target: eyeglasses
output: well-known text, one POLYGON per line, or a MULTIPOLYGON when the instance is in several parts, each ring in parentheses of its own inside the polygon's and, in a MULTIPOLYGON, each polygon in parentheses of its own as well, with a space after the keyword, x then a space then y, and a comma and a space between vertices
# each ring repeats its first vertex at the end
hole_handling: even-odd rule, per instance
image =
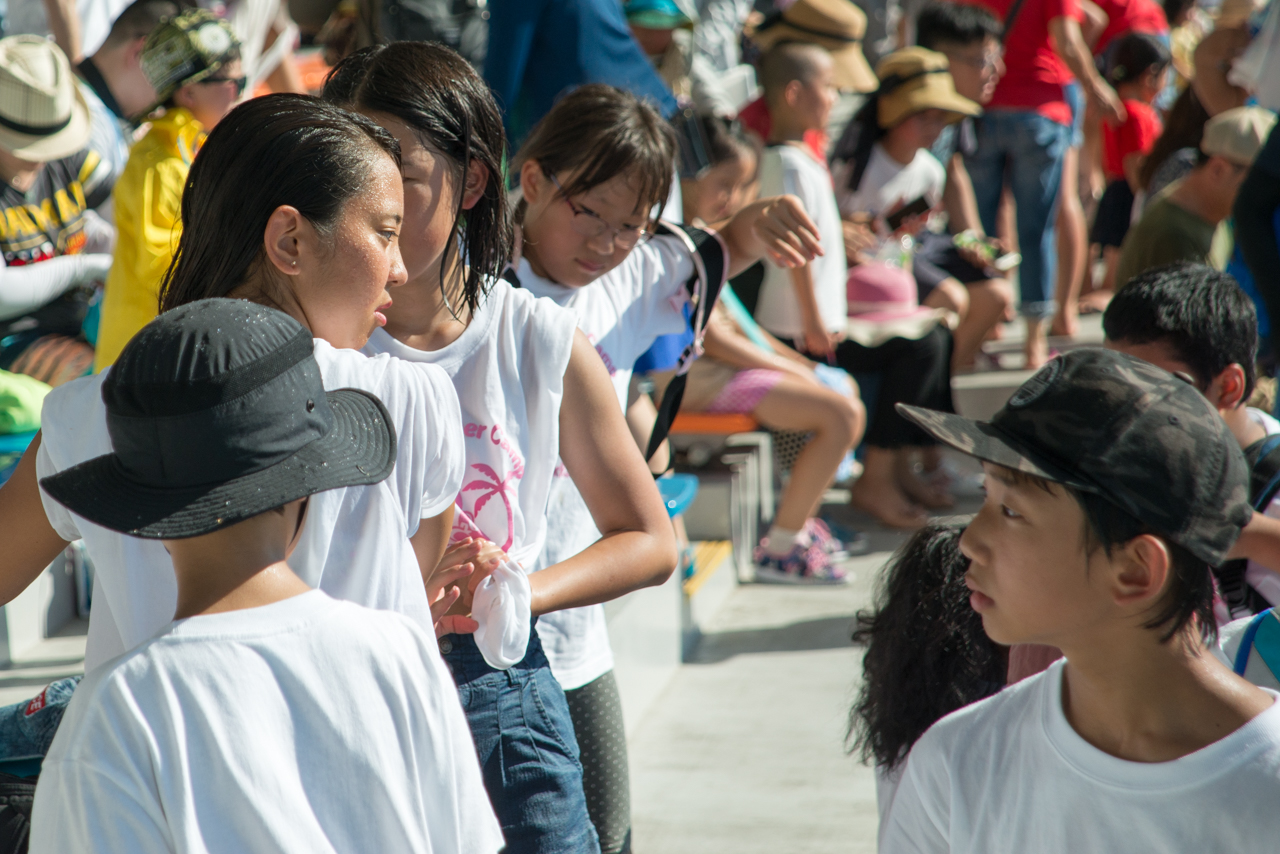
POLYGON ((233 83, 236 88, 237 97, 243 94, 247 86, 247 76, 240 76, 238 77, 209 77, 197 82, 204 84, 233 83))
POLYGON ((948 53, 947 56, 952 63, 958 62, 982 71, 995 69, 1003 59, 1003 49, 989 52, 985 52, 981 57, 968 56, 948 53))
MULTIPOLYGON (((594 238, 609 234, 615 247, 620 249, 629 250, 650 237, 652 233, 645 227, 614 227, 597 214, 584 208, 579 208, 565 194, 563 198, 574 214, 571 220, 571 224, 575 232, 583 237, 594 238)), ((544 171, 547 176, 563 196, 563 189, 554 175, 544 171)))

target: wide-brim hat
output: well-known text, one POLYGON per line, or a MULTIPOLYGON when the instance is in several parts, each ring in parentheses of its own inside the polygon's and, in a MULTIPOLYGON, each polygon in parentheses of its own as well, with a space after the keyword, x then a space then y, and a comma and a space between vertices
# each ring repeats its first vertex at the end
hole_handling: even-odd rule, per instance
POLYGON ((980 105, 958 94, 949 70, 949 60, 944 54, 918 47, 911 47, 888 54, 877 66, 880 88, 877 109, 877 121, 882 128, 892 128, 911 115, 930 109, 939 109, 949 113, 949 121, 954 123, 968 116, 978 116, 982 111, 980 105))
POLYGON ((921 306, 918 302, 916 281, 910 272, 890 264, 874 262, 851 267, 847 279, 847 310, 846 337, 865 346, 874 347, 893 338, 919 339, 939 324, 948 322, 947 310, 921 306))
POLYGON ((31 35, 19 35, 0 39, 0 147, 21 159, 34 162, 48 162, 71 156, 88 146, 91 130, 90 111, 68 60, 61 50, 49 40, 31 35))
POLYGON ((862 42, 866 29, 866 14, 849 0, 797 0, 784 11, 769 17, 748 36, 762 51, 782 43, 805 43, 818 45, 828 51, 833 59, 835 83, 839 90, 862 93, 874 91, 878 86, 878 81, 862 51, 862 42))
POLYGON ((49 496, 94 524, 132 536, 149 539, 182 539, 210 533, 321 491, 377 483, 387 477, 395 465, 397 442, 389 414, 376 396, 357 389, 324 391, 309 332, 283 313, 241 300, 202 300, 161 315, 128 344, 102 385, 113 451, 40 480, 49 496))

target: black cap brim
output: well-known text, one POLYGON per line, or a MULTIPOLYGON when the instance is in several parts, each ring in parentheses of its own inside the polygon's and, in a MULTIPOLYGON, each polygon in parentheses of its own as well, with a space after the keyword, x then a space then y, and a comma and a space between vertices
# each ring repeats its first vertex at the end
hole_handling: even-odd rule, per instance
POLYGON ((116 454, 100 456, 41 480, 41 485, 50 496, 81 517, 105 528, 144 539, 182 539, 210 533, 296 500, 325 490, 378 483, 389 475, 395 464, 397 439, 385 407, 375 396, 356 389, 325 392, 335 420, 327 433, 280 462, 265 469, 213 485, 163 490, 138 484, 126 475, 116 454))
POLYGON ((987 462, 1089 492, 1099 492, 1098 488, 1083 478, 1017 442, 990 423, 967 418, 963 416, 897 403, 896 410, 937 440, 961 452, 987 462))

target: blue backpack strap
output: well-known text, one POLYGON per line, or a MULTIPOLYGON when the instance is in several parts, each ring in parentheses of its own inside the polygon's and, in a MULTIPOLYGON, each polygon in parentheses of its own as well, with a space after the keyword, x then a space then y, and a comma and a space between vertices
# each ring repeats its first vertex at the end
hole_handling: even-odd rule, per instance
POLYGON ((1236 674, 1243 677, 1247 666, 1251 651, 1257 648, 1260 656, 1273 674, 1280 678, 1280 619, 1276 618, 1274 609, 1269 609, 1255 615, 1249 622, 1241 639, 1234 661, 1233 669, 1236 674), (1275 627, 1265 625, 1268 621, 1275 627), (1267 647, 1266 653, 1261 647, 1267 647))
POLYGON ((1251 468, 1250 497, 1253 508, 1263 513, 1280 490, 1280 434, 1275 434, 1258 441, 1244 451, 1251 468))

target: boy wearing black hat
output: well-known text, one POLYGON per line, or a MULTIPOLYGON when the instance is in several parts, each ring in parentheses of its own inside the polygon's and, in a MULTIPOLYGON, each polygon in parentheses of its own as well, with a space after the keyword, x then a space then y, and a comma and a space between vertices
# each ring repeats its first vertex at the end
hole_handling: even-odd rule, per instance
POLYGON ((1262 851, 1280 837, 1280 695, 1254 687, 1225 668, 1205 647, 1214 630, 1210 565, 1221 563, 1250 517, 1245 460, 1218 413, 1191 384, 1137 358, 1106 350, 1082 350, 1054 359, 1023 385, 989 424, 906 406, 903 413, 943 442, 983 460, 988 497, 960 543, 972 563, 965 579, 989 637, 1003 644, 1038 643, 1058 646, 1067 656, 1043 672, 938 722, 914 746, 888 819, 882 852, 1062 852, 1140 850, 1262 851))
POLYGON ((249 323, 241 300, 205 300, 163 314, 134 337, 101 387, 114 451, 41 480, 45 492, 79 516, 111 530, 165 544, 179 583, 175 620, 148 642, 88 675, 75 693, 44 763, 32 816, 31 852, 310 852, 328 850, 494 852, 504 845, 484 792, 476 756, 454 687, 429 637, 407 617, 335 600, 302 582, 286 563, 306 524, 308 497, 322 491, 382 482, 395 466, 397 438, 386 409, 373 394, 351 389, 325 392, 309 333, 287 315, 254 307, 249 323))

